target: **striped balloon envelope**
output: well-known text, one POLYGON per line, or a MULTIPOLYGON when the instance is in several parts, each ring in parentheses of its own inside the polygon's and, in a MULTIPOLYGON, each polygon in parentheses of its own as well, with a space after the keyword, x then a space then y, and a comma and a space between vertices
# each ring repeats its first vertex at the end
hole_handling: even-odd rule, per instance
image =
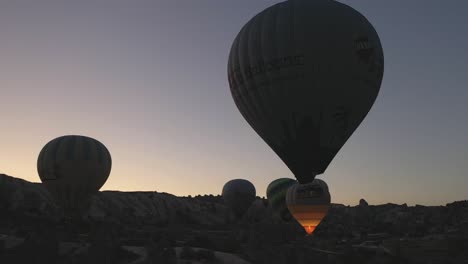
POLYGON ((110 174, 112 162, 110 153, 102 143, 90 137, 74 135, 69 135, 56 138, 47 143, 42 149, 38 157, 37 166, 38 173, 42 182, 57 202, 64 210, 66 214, 78 212, 86 207, 90 197, 102 187, 110 174))
POLYGON ((337 1, 327 0, 289 0, 275 4, 256 15, 243 26, 234 40, 229 54, 227 74, 232 97, 238 109, 247 122, 284 162, 292 172, 300 183, 310 183, 318 174, 323 174, 338 152, 364 119, 373 105, 380 90, 384 69, 384 55, 379 36, 371 24, 362 14, 350 7, 337 1))
POLYGON ((275 213, 282 219, 285 221, 288 221, 292 219, 292 217, 287 207, 286 202, 286 195, 289 187, 297 183, 297 181, 293 179, 287 178, 281 178, 275 180, 268 185, 266 194, 270 205, 275 213))
POLYGON ((295 184, 289 188, 286 197, 286 203, 290 212, 293 216, 303 227, 308 235, 311 235, 322 220, 327 214, 330 204, 331 199, 327 184, 322 180, 316 178, 313 182, 306 184, 295 184))

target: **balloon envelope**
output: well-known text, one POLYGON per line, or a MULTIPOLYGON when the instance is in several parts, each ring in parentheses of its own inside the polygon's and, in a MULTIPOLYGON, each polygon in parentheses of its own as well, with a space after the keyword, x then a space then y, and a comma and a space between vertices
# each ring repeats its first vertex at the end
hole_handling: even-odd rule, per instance
POLYGON ((286 195, 289 187, 297 183, 297 181, 293 179, 287 178, 281 178, 275 180, 268 185, 266 194, 269 202, 273 210, 279 217, 285 221, 289 221, 292 217, 287 207, 286 202, 286 195))
POLYGON ((326 215, 329 209, 331 197, 327 186, 325 182, 319 179, 315 179, 313 182, 306 184, 296 184, 290 187, 288 190, 286 198, 287 207, 296 220, 303 226, 308 235, 312 234, 312 233, 326 215))
POLYGON ((58 204, 67 212, 72 212, 83 209, 90 197, 100 189, 106 181, 111 171, 111 157, 109 152, 103 144, 92 138, 84 136, 68 135, 54 139, 45 145, 38 156, 37 168, 39 176, 42 182, 55 199, 58 204))
POLYGON ((226 183, 223 188, 222 192, 222 196, 224 200, 226 205, 232 210, 237 217, 241 217, 247 210, 255 199, 256 195, 256 191, 254 185, 250 182, 246 180, 242 179, 235 179, 226 183))
POLYGON ((228 65, 228 78, 232 96, 239 110, 249 124, 279 156, 291 170, 300 183, 311 182, 317 174, 323 173, 337 153, 365 117, 372 106, 378 94, 383 76, 383 52, 378 35, 366 18, 349 6, 330 0, 290 0, 271 6, 254 17, 242 28, 232 44, 228 65))

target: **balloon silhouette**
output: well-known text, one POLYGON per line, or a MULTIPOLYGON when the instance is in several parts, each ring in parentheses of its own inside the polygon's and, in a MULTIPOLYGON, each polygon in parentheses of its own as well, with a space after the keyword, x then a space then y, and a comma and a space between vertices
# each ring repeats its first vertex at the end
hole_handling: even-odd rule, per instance
POLYGON ((111 171, 111 155, 105 146, 97 140, 84 136, 68 135, 53 139, 43 147, 38 157, 37 168, 40 179, 59 205, 63 208, 66 214, 79 212, 86 206, 92 194, 96 193, 103 185, 106 181, 111 171))
POLYGON ((315 179, 313 182, 306 184, 295 184, 289 188, 286 197, 286 203, 289 210, 294 217, 303 227, 308 235, 311 235, 315 229, 326 215, 330 205, 330 195, 327 184, 323 181, 319 179, 315 179))
POLYGON ((252 18, 239 32, 232 45, 229 56, 228 69, 228 77, 231 93, 236 105, 243 116, 250 125, 288 166, 300 183, 312 182, 316 175, 323 173, 337 153, 363 120, 372 106, 379 92, 383 74, 384 56, 379 38, 373 27, 365 17, 350 7, 336 1, 326 0, 289 0, 269 7, 252 18))
POLYGON ((282 220, 287 221, 291 220, 292 216, 289 211, 286 204, 286 195, 289 187, 297 183, 297 181, 293 179, 287 178, 281 178, 273 181, 268 185, 266 193, 268 201, 271 206, 273 210, 282 220))
POLYGON ((236 217, 240 218, 247 210, 255 199, 256 195, 256 191, 253 184, 247 180, 241 179, 235 179, 227 182, 224 186, 222 192, 222 196, 224 200, 226 205, 233 211, 236 217))

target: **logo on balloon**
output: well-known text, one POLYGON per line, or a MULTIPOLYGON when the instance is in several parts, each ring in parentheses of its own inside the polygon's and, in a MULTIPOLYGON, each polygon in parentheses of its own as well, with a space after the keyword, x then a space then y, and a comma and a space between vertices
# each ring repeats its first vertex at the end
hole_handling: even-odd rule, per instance
POLYGON ((242 68, 238 66, 233 69, 228 75, 230 85, 235 86, 242 85, 246 80, 250 80, 255 76, 268 72, 275 71, 289 67, 296 66, 300 66, 304 65, 304 55, 296 55, 294 56, 288 56, 274 59, 266 61, 262 60, 259 61, 253 65, 248 65, 242 68))
POLYGON ((369 41, 367 37, 358 37, 354 42, 356 53, 361 63, 369 64, 370 60, 374 53, 374 49, 372 45, 369 41))

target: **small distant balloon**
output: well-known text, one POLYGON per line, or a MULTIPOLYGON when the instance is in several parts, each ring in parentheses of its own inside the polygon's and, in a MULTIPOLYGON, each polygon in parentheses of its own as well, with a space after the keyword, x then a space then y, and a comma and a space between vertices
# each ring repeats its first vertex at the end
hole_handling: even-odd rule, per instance
POLYGON ((66 135, 54 139, 47 143, 42 149, 38 157, 37 168, 39 176, 43 184, 55 199, 58 205, 62 207, 66 214, 79 212, 87 203, 92 195, 97 192, 104 184, 108 178, 111 170, 112 163, 110 154, 108 150, 102 143, 95 139, 89 137, 76 135, 66 135))
POLYGON ((227 182, 224 186, 222 192, 222 196, 226 205, 231 209, 238 218, 242 217, 247 210, 251 205, 255 199, 256 195, 256 190, 254 186, 250 181, 243 179, 235 179, 227 182))
POLYGON ((273 210, 282 220, 287 221, 291 220, 292 216, 289 211, 286 204, 286 195, 289 187, 297 183, 297 181, 293 179, 287 178, 281 178, 273 181, 268 185, 266 194, 269 202, 273 210))
POLYGON ((290 212, 297 221, 301 224, 308 235, 311 235, 326 215, 330 206, 331 199, 327 184, 322 180, 316 178, 313 182, 305 184, 295 184, 289 188, 286 197, 286 203, 290 212))

